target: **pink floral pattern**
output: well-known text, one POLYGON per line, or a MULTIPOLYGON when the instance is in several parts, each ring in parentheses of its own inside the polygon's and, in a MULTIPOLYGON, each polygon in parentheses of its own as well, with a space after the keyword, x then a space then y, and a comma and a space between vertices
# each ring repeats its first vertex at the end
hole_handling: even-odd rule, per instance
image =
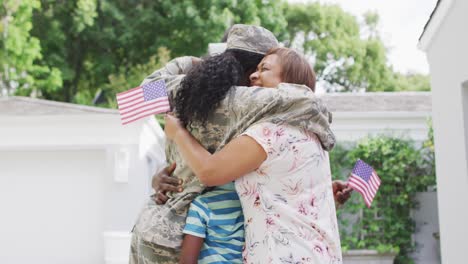
POLYGON ((250 173, 236 181, 236 189, 240 197, 245 217, 246 244, 243 254, 244 262, 249 264, 278 263, 342 263, 341 249, 337 225, 337 220, 331 185, 331 177, 328 153, 323 150, 319 141, 315 135, 284 125, 277 125, 269 123, 262 123, 250 127, 243 135, 249 136, 255 140, 263 147, 268 156, 265 162, 255 171, 250 173))

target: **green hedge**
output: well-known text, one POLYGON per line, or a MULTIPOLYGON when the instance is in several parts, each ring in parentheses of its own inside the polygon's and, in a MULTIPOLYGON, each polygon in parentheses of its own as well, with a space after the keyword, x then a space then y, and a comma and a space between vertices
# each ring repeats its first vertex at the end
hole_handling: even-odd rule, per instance
POLYGON ((361 159, 371 165, 376 171, 382 181, 381 185, 370 209, 366 207, 361 196, 354 192, 349 202, 337 211, 340 224, 341 243, 344 251, 351 249, 375 249, 380 252, 391 251, 399 253, 394 263, 413 263, 408 254, 415 248, 411 237, 415 229, 415 225, 411 215, 411 209, 417 208, 415 197, 416 193, 426 191, 428 187, 435 186, 434 157, 432 139, 432 128, 428 139, 420 148, 414 141, 384 136, 364 139, 353 146, 339 146, 330 153, 332 171, 335 179, 347 179, 356 160, 361 159))

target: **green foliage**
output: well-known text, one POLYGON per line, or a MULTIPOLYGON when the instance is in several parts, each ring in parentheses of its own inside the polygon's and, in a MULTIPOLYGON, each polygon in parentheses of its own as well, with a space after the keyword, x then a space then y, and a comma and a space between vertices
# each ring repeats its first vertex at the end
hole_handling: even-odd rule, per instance
POLYGON ((374 13, 366 13, 366 23, 362 29, 368 29, 369 33, 367 38, 361 37, 361 28, 355 17, 344 11, 337 5, 324 5, 316 2, 307 4, 290 4, 286 10, 286 17, 288 24, 288 32, 290 37, 289 46, 295 46, 298 41, 305 53, 315 58, 315 63, 314 67, 318 75, 318 79, 324 83, 327 90, 332 91, 349 91, 365 89, 369 91, 389 91, 394 90, 392 74, 392 69, 387 65, 386 50, 377 33, 378 15, 374 13))
POLYGON ((158 50, 165 47, 172 57, 187 55, 199 56, 204 54, 208 43, 219 41, 228 27, 235 23, 243 23, 261 25, 269 29, 288 46, 298 46, 314 59, 319 79, 329 91, 367 90, 372 91, 413 90, 428 90, 427 77, 422 75, 404 75, 395 73, 387 64, 386 50, 377 32, 378 14, 370 12, 365 14, 365 24, 360 25, 356 18, 335 5, 326 5, 318 3, 304 4, 291 4, 283 0, 259 1, 242 0, 202 1, 188 0, 176 1, 74 0, 66 1, 44 0, 0 0, 0 89, 21 95, 31 95, 53 100, 89 104, 97 94, 103 93, 105 97, 103 106, 113 107, 112 100, 117 92, 131 87, 138 83, 137 79, 150 73, 166 59, 159 57, 158 50))
MULTIPOLYGON (((173 57, 189 54, 199 56, 205 53, 208 43, 220 41, 226 28, 233 23, 241 23, 260 24, 271 29, 279 35, 287 23, 281 13, 281 0, 269 1, 227 0, 223 1, 198 1, 192 0, 176 1, 160 0, 162 1, 86 0, 58 1, 41 0, 43 10, 34 14, 34 35, 42 41, 44 57, 48 65, 60 68, 64 82, 62 93, 42 93, 45 98, 55 100, 90 104, 91 100, 98 91, 105 91, 106 101, 110 102, 118 91, 129 88, 140 82, 142 78, 157 69, 149 67, 166 59, 158 57, 158 50, 163 47, 169 50, 173 57)), ((113 103, 106 103, 108 107, 113 103)))
POLYGON ((73 28, 73 32, 80 33, 87 27, 89 26, 93 26, 95 18, 97 17, 97 13, 96 8, 97 7, 96 0, 78 0, 76 4, 76 7, 72 16, 74 29, 73 28))
POLYGON ((340 147, 331 152, 332 171, 335 178, 348 178, 352 166, 357 159, 361 159, 371 165, 383 181, 370 209, 366 207, 359 195, 355 194, 345 206, 338 211, 340 223, 342 246, 344 250, 355 249, 375 249, 381 252, 390 251, 399 253, 394 263, 413 263, 408 254, 415 248, 411 238, 414 231, 415 226, 411 216, 411 210, 417 207, 415 193, 426 191, 428 187, 435 185, 434 159, 428 158, 427 153, 431 151, 426 143, 421 149, 416 147, 413 141, 383 136, 363 140, 351 149, 340 147))
POLYGON ((426 174, 431 176, 425 180, 431 185, 435 185, 433 186, 436 187, 435 170, 435 157, 434 138, 432 122, 432 119, 429 119, 427 123, 428 123, 428 127, 429 129, 428 134, 428 138, 423 142, 423 146, 421 150, 421 155, 426 164, 425 168, 427 172, 426 174))
POLYGON ((350 173, 355 162, 354 160, 350 160, 348 156, 349 150, 355 147, 355 145, 351 143, 346 144, 342 144, 336 145, 330 153, 329 158, 330 156, 330 163, 332 175, 334 179, 339 179, 343 180, 347 179, 350 173))
POLYGON ((394 77, 395 79, 395 89, 398 91, 430 91, 431 89, 430 84, 430 80, 428 75, 418 74, 413 74, 411 73, 407 74, 395 73, 394 77))
POLYGON ((379 17, 378 13, 370 11, 367 11, 364 15, 365 24, 367 25, 369 31, 368 33, 371 38, 379 37, 378 36, 377 28, 379 21, 379 17))
POLYGON ((28 95, 32 93, 40 93, 41 90, 52 91, 56 92, 62 86, 62 82, 60 72, 57 68, 44 65, 39 39, 31 36, 30 32, 32 28, 32 16, 33 10, 40 10, 40 2, 36 0, 25 0, 21 1, 11 0, 0 0, 0 93, 12 94, 19 92, 24 95, 28 95))
MULTIPOLYGON (((139 85, 145 77, 156 69, 162 68, 170 59, 170 51, 163 47, 159 47, 156 56, 149 57, 149 62, 145 64, 138 64, 128 70, 120 66, 118 73, 109 75, 109 84, 104 85, 104 89, 110 93, 117 92, 122 92, 128 89, 127 86, 131 87, 135 87, 139 85)), ((108 103, 112 106, 116 106, 116 99, 113 95, 112 97, 108 98, 108 103)))
POLYGON ((160 114, 161 115, 157 115, 155 116, 157 121, 160 125, 163 130, 165 125, 164 115, 160 114))

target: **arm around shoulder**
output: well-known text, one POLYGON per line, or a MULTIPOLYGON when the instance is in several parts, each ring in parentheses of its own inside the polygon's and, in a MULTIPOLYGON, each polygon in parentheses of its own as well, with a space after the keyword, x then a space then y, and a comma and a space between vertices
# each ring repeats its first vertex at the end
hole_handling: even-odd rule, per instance
POLYGON ((194 64, 200 60, 199 58, 190 56, 179 57, 174 59, 170 61, 162 68, 155 71, 151 74, 145 78, 141 84, 143 85, 147 83, 151 82, 163 76, 171 76, 185 74, 191 69, 194 64))
POLYGON ((258 168, 267 158, 267 154, 263 147, 253 138, 249 136, 239 136, 230 142, 219 151, 213 154, 209 152, 183 127, 178 119, 168 113, 165 118, 165 132, 168 139, 175 142, 181 155, 203 184, 210 186, 219 186, 230 182, 258 168))

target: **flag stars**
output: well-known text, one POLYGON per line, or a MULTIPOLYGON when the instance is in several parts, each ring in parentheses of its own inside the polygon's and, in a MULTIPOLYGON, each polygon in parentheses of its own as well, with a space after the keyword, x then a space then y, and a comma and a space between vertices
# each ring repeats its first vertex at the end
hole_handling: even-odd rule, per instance
POLYGON ((148 101, 167 96, 164 80, 160 80, 160 81, 153 82, 146 84, 142 86, 144 98, 145 101, 148 101))

